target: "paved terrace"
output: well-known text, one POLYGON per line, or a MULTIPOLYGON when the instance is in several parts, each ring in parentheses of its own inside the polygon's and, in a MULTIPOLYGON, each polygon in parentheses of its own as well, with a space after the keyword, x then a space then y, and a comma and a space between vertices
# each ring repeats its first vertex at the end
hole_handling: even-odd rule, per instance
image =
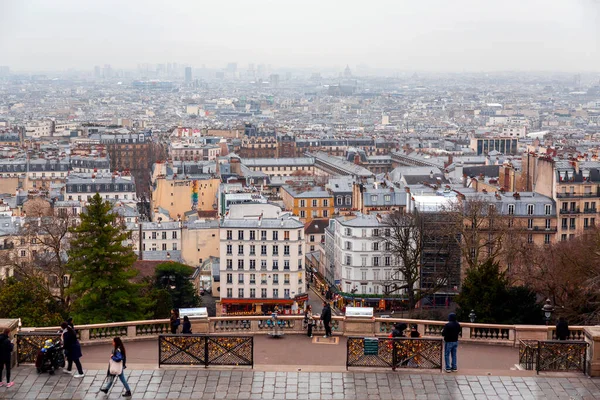
MULTIPOLYGON (((402 399, 600 399, 600 380, 581 377, 534 377, 480 376, 456 374, 413 374, 405 372, 286 372, 241 370, 237 369, 219 370, 191 369, 148 370, 128 369, 127 373, 134 399, 345 399, 368 400, 402 399)), ((15 372, 15 386, 9 389, 0 387, 0 399, 121 399, 122 384, 118 381, 108 396, 98 392, 106 374, 105 370, 87 370, 85 378, 79 379, 62 373, 52 376, 45 374, 38 375, 32 367, 18 367, 15 372)))

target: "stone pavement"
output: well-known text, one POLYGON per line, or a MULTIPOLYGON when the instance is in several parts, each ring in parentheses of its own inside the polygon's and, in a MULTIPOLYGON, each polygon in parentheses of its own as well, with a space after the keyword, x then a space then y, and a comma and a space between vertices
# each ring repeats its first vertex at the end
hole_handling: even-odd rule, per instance
MULTIPOLYGON (((265 372, 236 369, 198 369, 127 370, 128 381, 132 389, 134 399, 321 399, 383 400, 388 399, 592 399, 600 399, 600 380, 583 377, 562 378, 548 377, 465 376, 461 374, 392 372, 352 372, 340 373, 318 372, 265 372)), ((9 389, 0 387, 0 399, 114 399, 121 398, 122 385, 118 379, 108 396, 97 392, 107 372, 89 369, 82 380, 60 372, 52 377, 47 374, 38 375, 32 367, 18 367, 14 371, 16 385, 9 389)))

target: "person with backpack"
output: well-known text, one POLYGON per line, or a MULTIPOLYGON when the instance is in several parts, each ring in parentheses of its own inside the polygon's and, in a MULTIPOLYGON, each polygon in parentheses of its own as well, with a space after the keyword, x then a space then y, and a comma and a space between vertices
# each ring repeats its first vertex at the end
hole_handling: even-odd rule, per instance
POLYGON ((113 347, 110 358, 109 364, 109 368, 107 372, 107 379, 105 384, 100 389, 101 392, 107 394, 114 382, 116 376, 118 376, 122 383, 126 391, 121 395, 124 397, 132 397, 131 391, 125 376, 126 360, 126 352, 122 340, 118 337, 113 338, 113 347))
POLYGON ((4 329, 2 334, 0 334, 0 387, 4 385, 2 381, 3 370, 6 369, 6 387, 9 388, 15 384, 10 380, 11 376, 11 363, 12 353, 14 346, 10 339, 10 329, 4 329))
POLYGON ((449 322, 443 327, 442 334, 445 344, 444 348, 445 362, 445 371, 448 373, 453 372, 457 372, 457 357, 458 339, 461 331, 461 327, 457 320, 456 313, 450 313, 448 317, 449 322), (452 362, 450 364, 450 357, 452 358, 452 362))

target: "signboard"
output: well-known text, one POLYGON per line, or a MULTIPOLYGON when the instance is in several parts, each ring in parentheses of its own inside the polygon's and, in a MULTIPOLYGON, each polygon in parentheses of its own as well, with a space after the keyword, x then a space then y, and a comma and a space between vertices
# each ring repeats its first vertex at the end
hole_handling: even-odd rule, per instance
POLYGON ((197 317, 206 318, 208 317, 207 308, 205 307, 201 307, 197 308, 183 308, 179 309, 179 313, 181 318, 185 316, 192 317, 197 317))
POLYGON ((366 317, 370 318, 374 315, 373 311, 373 307, 346 307, 346 311, 345 315, 348 317, 366 317))
POLYGON ((365 356, 370 355, 378 355, 379 351, 379 342, 377 338, 364 338, 364 354, 365 356))

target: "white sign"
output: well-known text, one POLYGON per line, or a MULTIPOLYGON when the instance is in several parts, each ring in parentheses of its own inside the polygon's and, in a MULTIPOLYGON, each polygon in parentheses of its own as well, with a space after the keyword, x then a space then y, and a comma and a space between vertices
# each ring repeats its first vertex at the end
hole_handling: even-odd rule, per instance
POLYGON ((348 317, 373 317, 374 314, 373 307, 346 307, 346 311, 345 315, 348 317))
POLYGON ((201 307, 197 308, 183 308, 179 309, 179 313, 181 318, 185 316, 192 317, 201 317, 206 318, 208 317, 207 308, 205 307, 201 307))

